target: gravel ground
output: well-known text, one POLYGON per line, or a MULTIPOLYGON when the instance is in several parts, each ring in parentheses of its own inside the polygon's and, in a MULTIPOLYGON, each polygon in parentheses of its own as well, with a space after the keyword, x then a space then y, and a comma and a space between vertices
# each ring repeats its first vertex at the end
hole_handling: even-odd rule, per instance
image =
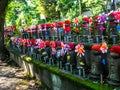
POLYGON ((0 90, 46 90, 41 86, 41 82, 33 79, 28 78, 22 68, 18 67, 14 65, 11 65, 11 66, 4 62, 1 62, 0 60, 0 90))

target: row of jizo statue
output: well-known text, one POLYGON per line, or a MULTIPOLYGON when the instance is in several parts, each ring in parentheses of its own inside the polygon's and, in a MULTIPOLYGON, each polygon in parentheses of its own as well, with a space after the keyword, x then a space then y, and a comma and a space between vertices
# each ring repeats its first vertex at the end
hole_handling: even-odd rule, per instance
POLYGON ((13 42, 11 43, 11 47, 18 50, 22 53, 34 58, 39 61, 46 64, 51 65, 53 65, 60 69, 68 71, 70 73, 78 75, 83 78, 89 77, 96 80, 100 81, 102 84, 104 80, 106 84, 107 83, 114 85, 120 85, 120 71, 119 73, 120 65, 120 46, 112 46, 109 50, 105 44, 99 45, 101 44, 87 45, 79 44, 75 45, 74 43, 70 42, 67 43, 65 47, 62 42, 57 42, 57 43, 53 41, 50 43, 48 40, 44 42, 45 46, 41 44, 41 48, 36 47, 17 44, 13 42))
MULTIPOLYGON (((108 22, 109 22, 107 26, 105 26, 105 23, 99 23, 98 18, 97 16, 96 19, 94 27, 94 31, 91 31, 90 27, 90 23, 88 19, 89 18, 84 18, 81 25, 82 29, 82 33, 81 35, 77 34, 73 35, 72 33, 71 35, 70 23, 65 23, 65 27, 61 26, 54 28, 56 30, 53 30, 50 26, 46 27, 46 29, 41 27, 39 28, 40 30, 33 29, 29 32, 25 31, 23 27, 22 32, 22 37, 18 39, 14 38, 11 39, 11 43, 10 46, 22 53, 34 58, 39 61, 46 64, 51 65, 53 65, 60 69, 68 71, 68 72, 73 74, 78 75, 82 78, 90 77, 91 78, 100 81, 102 84, 104 80, 106 84, 107 83, 114 85, 120 85, 120 71, 119 73, 120 65, 120 46, 114 46, 109 49, 108 49, 107 45, 103 42, 101 41, 106 40, 109 44, 110 40, 111 40, 113 44, 117 44, 117 42, 119 39, 119 32, 120 28, 116 28, 119 23, 115 18, 113 14, 112 13, 109 17, 108 22), (62 42, 66 43, 66 47, 63 43, 62 42), (92 45, 88 45, 85 43, 88 43, 92 45), (100 43, 98 44, 93 44, 95 43, 100 43), (102 42, 102 45, 98 45, 101 44, 102 42), (81 43, 83 44, 78 44, 81 43)), ((75 24, 76 28, 79 26, 75 24)))
POLYGON ((94 29, 92 31, 91 26, 91 21, 89 17, 84 17, 82 20, 82 24, 81 27, 77 21, 77 23, 75 23, 76 30, 77 29, 79 29, 79 27, 83 28, 82 29, 82 33, 80 34, 74 34, 76 35, 71 34, 71 22, 68 20, 67 19, 64 23, 65 25, 63 28, 63 23, 61 22, 60 21, 56 27, 53 23, 52 27, 51 24, 42 24, 37 27, 39 28, 36 28, 36 26, 33 27, 29 30, 25 30, 29 28, 22 28, 21 30, 22 34, 22 38, 26 38, 25 39, 29 38, 33 39, 40 38, 43 40, 47 40, 62 41, 67 42, 71 41, 74 42, 91 43, 101 43, 104 39, 108 40, 108 43, 111 39, 112 40, 112 44, 117 44, 117 42, 119 39, 119 32, 120 28, 119 24, 119 20, 117 20, 115 15, 116 14, 112 13, 108 15, 108 20, 107 22, 109 23, 105 23, 106 21, 106 16, 104 15, 100 17, 101 16, 98 16, 94 17, 94 24, 92 28, 94 29))

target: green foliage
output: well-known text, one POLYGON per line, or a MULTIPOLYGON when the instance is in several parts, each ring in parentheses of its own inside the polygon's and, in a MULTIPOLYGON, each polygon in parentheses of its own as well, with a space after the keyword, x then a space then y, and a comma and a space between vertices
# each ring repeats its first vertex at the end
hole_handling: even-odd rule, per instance
POLYGON ((103 0, 57 0, 57 4, 56 9, 57 10, 61 12, 61 17, 66 19, 66 18, 70 20, 71 20, 75 17, 76 17, 80 16, 82 12, 88 11, 88 10, 92 12, 93 16, 98 14, 103 11, 103 0))
POLYGON ((17 29, 18 28, 35 24, 43 23, 43 20, 40 20, 40 14, 42 14, 47 18, 45 19, 49 22, 61 20, 62 21, 66 19, 72 20, 74 17, 78 17, 81 16, 80 13, 90 10, 94 16, 95 15, 98 14, 103 11, 103 0, 11 0, 10 5, 9 3, 6 15, 6 25, 8 26, 17 25, 17 29))
POLYGON ((51 20, 58 18, 59 18, 59 11, 58 13, 55 9, 56 5, 56 1, 54 0, 38 0, 37 3, 38 3, 38 7, 37 8, 41 14, 42 14, 46 17, 47 21, 53 19, 51 20))
POLYGON ((6 46, 7 48, 10 44, 10 40, 9 37, 5 37, 4 39, 4 43, 6 46))
POLYGON ((8 6, 6 13, 6 25, 9 26, 17 25, 17 29, 18 28, 31 25, 34 24, 38 24, 40 21, 40 14, 37 9, 36 2, 36 0, 29 0, 31 1, 25 0, 12 0, 8 6))

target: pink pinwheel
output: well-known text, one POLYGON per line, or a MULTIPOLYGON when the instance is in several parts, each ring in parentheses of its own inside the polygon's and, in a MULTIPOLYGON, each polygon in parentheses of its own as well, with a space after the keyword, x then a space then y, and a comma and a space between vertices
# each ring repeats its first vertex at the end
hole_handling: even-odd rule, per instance
POLYGON ((76 25, 80 24, 79 23, 79 21, 78 17, 77 17, 73 19, 73 23, 76 25))
POLYGON ((42 39, 36 39, 35 42, 36 44, 40 44, 41 40, 42 39))
POLYGON ((36 25, 32 25, 31 24, 30 29, 36 29, 36 25))
POLYGON ((106 17, 107 19, 106 14, 103 13, 99 15, 100 17, 99 18, 99 22, 102 24, 106 22, 106 17))
POLYGON ((67 44, 66 43, 64 48, 65 52, 68 52, 70 50, 70 46, 67 44))
POLYGON ((21 43, 22 42, 22 38, 18 38, 18 42, 21 43))
POLYGON ((56 32, 57 32, 57 25, 56 24, 58 23, 52 23, 51 26, 53 31, 56 32))
POLYGON ((105 29, 102 25, 100 29, 102 31, 104 31, 105 29))
POLYGON ((15 38, 13 37, 10 38, 13 42, 15 38))
POLYGON ((106 43, 107 42, 102 42, 102 44, 100 48, 100 49, 102 52, 103 53, 107 53, 108 47, 106 43))
POLYGON ((61 48, 64 49, 65 47, 65 45, 62 41, 61 43, 61 48))
POLYGON ((77 57, 79 54, 80 57, 84 56, 84 51, 85 53, 84 46, 81 44, 79 44, 75 46, 75 52, 77 52, 77 57))

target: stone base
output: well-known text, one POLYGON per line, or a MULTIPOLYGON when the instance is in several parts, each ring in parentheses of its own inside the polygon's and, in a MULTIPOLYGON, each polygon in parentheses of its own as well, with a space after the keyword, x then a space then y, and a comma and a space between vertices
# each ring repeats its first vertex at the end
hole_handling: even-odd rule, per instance
POLYGON ((100 74, 92 74, 91 72, 90 76, 91 78, 96 79, 100 79, 100 74))
POLYGON ((108 84, 116 86, 120 86, 120 81, 112 80, 109 79, 107 80, 108 84))

